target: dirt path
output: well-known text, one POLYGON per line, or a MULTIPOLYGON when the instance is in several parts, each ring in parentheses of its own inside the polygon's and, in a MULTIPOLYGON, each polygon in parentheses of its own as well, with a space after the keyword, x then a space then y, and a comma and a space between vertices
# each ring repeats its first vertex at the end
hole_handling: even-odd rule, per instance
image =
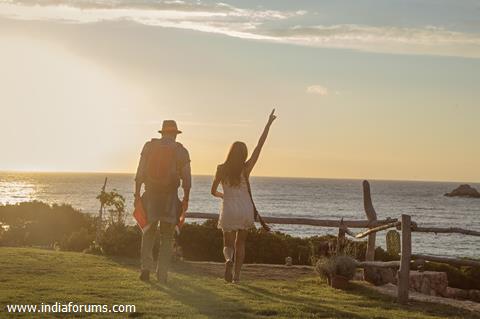
MULTIPOLYGON (((289 267, 282 265, 252 264, 245 264, 242 268, 241 278, 247 280, 295 280, 301 277, 311 276, 315 275, 313 267, 305 266, 291 266, 289 267)), ((190 273, 196 273, 200 275, 204 275, 223 278, 224 268, 224 263, 208 262, 193 262, 183 261, 175 264, 174 269, 179 272, 187 271, 190 273)))

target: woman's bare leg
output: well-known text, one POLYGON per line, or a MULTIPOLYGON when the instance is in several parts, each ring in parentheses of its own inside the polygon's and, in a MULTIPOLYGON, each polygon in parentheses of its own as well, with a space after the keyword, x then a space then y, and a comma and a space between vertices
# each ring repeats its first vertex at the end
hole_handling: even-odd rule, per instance
POLYGON ((226 261, 225 264, 225 273, 224 277, 227 282, 231 282, 232 280, 232 275, 233 261, 235 249, 235 232, 231 231, 232 232, 223 232, 223 238, 224 242, 223 253, 226 261))
POLYGON ((244 261, 245 255, 245 244, 247 236, 247 231, 245 230, 241 230, 236 233, 235 247, 235 260, 234 273, 233 280, 235 281, 239 281, 240 277, 240 272, 244 261))
POLYGON ((223 239, 224 245, 223 252, 225 259, 225 261, 233 260, 234 252, 235 241, 235 237, 236 233, 233 231, 229 231, 231 232, 223 232, 223 239))

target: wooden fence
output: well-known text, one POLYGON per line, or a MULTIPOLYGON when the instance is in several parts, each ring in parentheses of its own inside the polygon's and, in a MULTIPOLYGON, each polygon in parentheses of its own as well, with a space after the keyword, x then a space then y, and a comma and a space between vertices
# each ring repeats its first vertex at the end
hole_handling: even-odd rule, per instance
MULTIPOLYGON (((377 215, 372 202, 369 181, 363 181, 363 195, 364 209, 366 216, 366 220, 333 220, 302 218, 264 217, 265 222, 272 224, 288 224, 338 228, 339 230, 339 240, 343 239, 346 234, 358 239, 367 237, 366 261, 357 263, 359 267, 367 267, 371 266, 378 267, 399 268, 398 283, 398 303, 405 304, 408 300, 409 296, 410 274, 410 265, 412 260, 422 263, 427 261, 451 264, 457 266, 480 266, 480 261, 458 258, 417 254, 412 254, 412 232, 424 232, 440 234, 449 233, 454 233, 475 236, 480 236, 480 232, 461 228, 419 227, 416 223, 411 220, 411 216, 406 214, 402 215, 400 219, 389 218, 381 220, 377 220, 377 215), (382 262, 374 261, 375 250, 376 246, 376 233, 394 227, 401 230, 401 256, 400 261, 382 262), (352 228, 366 228, 367 230, 356 234, 349 229, 352 228)), ((186 217, 198 219, 218 219, 219 215, 217 214, 189 212, 186 217)))

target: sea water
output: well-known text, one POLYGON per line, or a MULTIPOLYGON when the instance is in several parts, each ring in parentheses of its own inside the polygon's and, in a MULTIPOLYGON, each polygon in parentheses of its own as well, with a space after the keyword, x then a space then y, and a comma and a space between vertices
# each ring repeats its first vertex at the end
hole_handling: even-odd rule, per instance
MULTIPOLYGON (((358 180, 252 177, 252 188, 256 204, 261 214, 265 216, 288 217, 301 217, 340 220, 342 217, 346 219, 367 219, 363 209, 362 181, 358 180)), ((457 187, 459 183, 439 182, 384 181, 370 180, 373 203, 379 219, 388 218, 400 218, 401 214, 409 214, 419 226, 432 227, 459 227, 480 231, 480 199, 466 198, 450 198, 442 195, 457 187)), ((0 204, 13 204, 26 201, 37 200, 49 203, 68 203, 88 214, 98 214, 99 202, 95 199, 103 185, 104 179, 108 176, 107 191, 114 189, 126 197, 128 212, 133 209, 134 176, 130 174, 52 173, 24 173, 2 172, 0 176, 0 204)), ((447 234, 413 233, 413 253, 424 253, 437 255, 480 258, 480 237, 455 234, 447 234)), ((194 176, 189 211, 196 212, 218 213, 220 208, 220 200, 210 195, 212 176, 194 176)), ((338 230, 331 228, 294 225, 272 225, 274 230, 300 237, 329 234, 337 234, 338 230)), ((384 246, 385 231, 378 234, 378 244, 384 246)), ((470 184, 479 190, 480 184, 470 184)), ((129 213, 128 223, 134 223, 129 213)))

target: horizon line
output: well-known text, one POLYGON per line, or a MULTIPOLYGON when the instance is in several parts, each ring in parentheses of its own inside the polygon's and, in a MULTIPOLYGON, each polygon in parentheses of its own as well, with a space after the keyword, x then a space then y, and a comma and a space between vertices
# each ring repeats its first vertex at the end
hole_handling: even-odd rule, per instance
MULTIPOLYGON (((289 176, 267 175, 252 175, 252 177, 261 178, 272 178, 295 179, 305 179, 336 180, 364 181, 363 180, 371 181, 414 182, 423 182, 446 183, 463 183, 480 184, 480 181, 451 180, 436 180, 414 179, 392 178, 370 178, 348 177, 319 177, 315 176, 311 177, 303 176, 289 176)), ((62 170, 58 171, 42 170, 0 170, 0 174, 5 173, 44 174, 94 174, 101 175, 99 174, 122 175, 135 175, 135 172, 115 171, 76 171, 62 170)), ((192 174, 192 176, 198 176, 213 177, 213 174, 192 174)))

